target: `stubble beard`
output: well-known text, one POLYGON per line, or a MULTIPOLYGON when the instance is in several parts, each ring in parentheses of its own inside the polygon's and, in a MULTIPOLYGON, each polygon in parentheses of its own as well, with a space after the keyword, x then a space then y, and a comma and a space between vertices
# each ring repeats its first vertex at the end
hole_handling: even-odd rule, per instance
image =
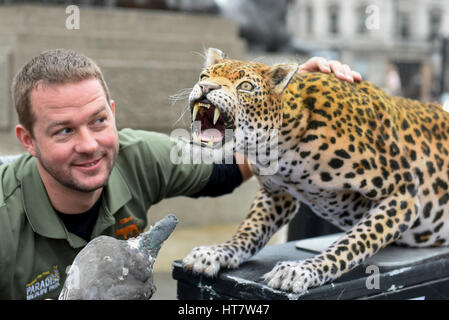
POLYGON ((46 161, 42 155, 38 147, 36 145, 36 157, 43 169, 55 180, 60 184, 65 187, 76 191, 86 193, 90 193, 106 186, 115 163, 118 153, 118 148, 112 152, 112 159, 109 160, 108 154, 107 150, 102 153, 103 158, 106 162, 107 169, 107 173, 106 177, 104 181, 95 186, 91 187, 86 186, 81 183, 71 175, 69 171, 65 172, 56 170, 50 165, 46 161))

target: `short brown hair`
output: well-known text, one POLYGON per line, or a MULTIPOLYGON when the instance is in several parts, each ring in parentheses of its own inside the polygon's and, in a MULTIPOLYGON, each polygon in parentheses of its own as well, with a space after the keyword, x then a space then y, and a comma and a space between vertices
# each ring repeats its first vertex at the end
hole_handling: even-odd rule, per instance
POLYGON ((30 96, 31 91, 40 83, 47 84, 62 84, 81 81, 91 78, 95 78, 99 80, 103 88, 108 105, 110 101, 110 94, 102 73, 97 64, 91 59, 80 53, 67 49, 53 49, 44 52, 33 58, 21 68, 13 80, 11 89, 13 100, 18 116, 19 123, 25 127, 30 133, 32 137, 34 137, 32 128, 35 120, 31 107, 30 96))

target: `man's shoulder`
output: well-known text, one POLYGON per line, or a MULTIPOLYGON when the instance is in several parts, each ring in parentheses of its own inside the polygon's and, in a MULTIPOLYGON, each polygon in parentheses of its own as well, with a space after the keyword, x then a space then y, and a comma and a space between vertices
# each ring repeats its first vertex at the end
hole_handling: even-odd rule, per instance
POLYGON ((20 192, 23 177, 30 174, 34 168, 34 164, 35 160, 30 154, 24 154, 14 161, 10 163, 4 164, 0 166, 0 206, 5 205, 5 202, 15 193, 19 191, 20 192))
POLYGON ((137 187, 146 186, 150 186, 146 192, 156 192, 152 199, 152 203, 156 203, 164 198, 180 195, 188 195, 196 193, 206 184, 210 177, 212 170, 212 165, 204 162, 193 163, 185 160, 189 160, 187 151, 190 151, 188 141, 182 136, 171 136, 161 133, 140 130, 124 129, 119 132, 120 149, 117 163, 120 169, 131 183, 135 180, 137 187))
POLYGON ((165 157, 175 143, 167 134, 151 131, 128 129, 123 129, 119 131, 119 141, 120 147, 119 152, 121 155, 130 154, 143 155, 145 158, 150 157, 156 157, 161 156, 165 157))
POLYGON ((119 138, 120 147, 125 148, 129 146, 137 145, 141 143, 145 143, 151 145, 155 143, 169 143, 170 138, 167 134, 152 131, 138 130, 126 128, 121 130, 118 132, 119 138))
POLYGON ((5 265, 9 265, 10 259, 9 253, 15 248, 19 240, 22 228, 25 220, 25 212, 23 198, 22 181, 22 177, 29 174, 32 171, 34 158, 28 154, 22 156, 13 162, 6 164, 0 165, 0 257, 5 265))

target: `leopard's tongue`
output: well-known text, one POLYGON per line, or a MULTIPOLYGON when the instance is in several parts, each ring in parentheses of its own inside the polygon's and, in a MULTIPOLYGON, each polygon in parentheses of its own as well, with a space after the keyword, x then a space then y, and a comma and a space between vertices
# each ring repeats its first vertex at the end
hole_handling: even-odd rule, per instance
POLYGON ((212 139, 212 142, 219 142, 223 139, 223 135, 219 130, 215 129, 209 129, 202 131, 199 135, 199 139, 204 142, 210 142, 212 139))

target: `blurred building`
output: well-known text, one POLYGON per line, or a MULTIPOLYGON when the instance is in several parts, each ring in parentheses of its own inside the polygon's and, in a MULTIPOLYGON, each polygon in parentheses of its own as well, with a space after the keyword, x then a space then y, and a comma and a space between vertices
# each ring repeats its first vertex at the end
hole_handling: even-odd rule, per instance
POLYGON ((15 115, 8 89, 14 75, 22 65, 32 57, 49 48, 71 48, 84 53, 95 60, 101 66, 117 105, 122 106, 122 112, 117 112, 117 124, 119 128, 131 127, 168 133, 177 127, 189 128, 188 117, 182 118, 188 92, 181 89, 191 88, 197 79, 204 61, 201 55, 207 47, 215 47, 241 58, 245 52, 245 45, 239 37, 237 23, 212 15, 198 15, 181 12, 154 10, 111 10, 86 6, 81 6, 79 10, 79 27, 71 27, 72 12, 66 12, 66 6, 25 5, 0 5, 0 130, 11 130, 16 122, 15 115), (184 99, 171 107, 170 96, 184 99))
POLYGON ((448 91, 448 81, 445 81, 445 88, 440 88, 442 64, 443 38, 449 36, 449 1, 444 0, 314 0, 292 0, 288 12, 287 25, 295 47, 308 50, 311 55, 331 53, 336 57, 362 73, 365 78, 387 89, 392 93, 425 100, 434 100, 444 91, 448 91))
POLYGON ((171 10, 205 12, 211 13, 212 12, 217 12, 218 8, 216 4, 215 0, 0 0, 0 4, 19 4, 23 3, 32 4, 48 4, 57 5, 62 4, 67 5, 71 4, 83 6, 96 6, 109 8, 118 7, 127 8, 171 10))

